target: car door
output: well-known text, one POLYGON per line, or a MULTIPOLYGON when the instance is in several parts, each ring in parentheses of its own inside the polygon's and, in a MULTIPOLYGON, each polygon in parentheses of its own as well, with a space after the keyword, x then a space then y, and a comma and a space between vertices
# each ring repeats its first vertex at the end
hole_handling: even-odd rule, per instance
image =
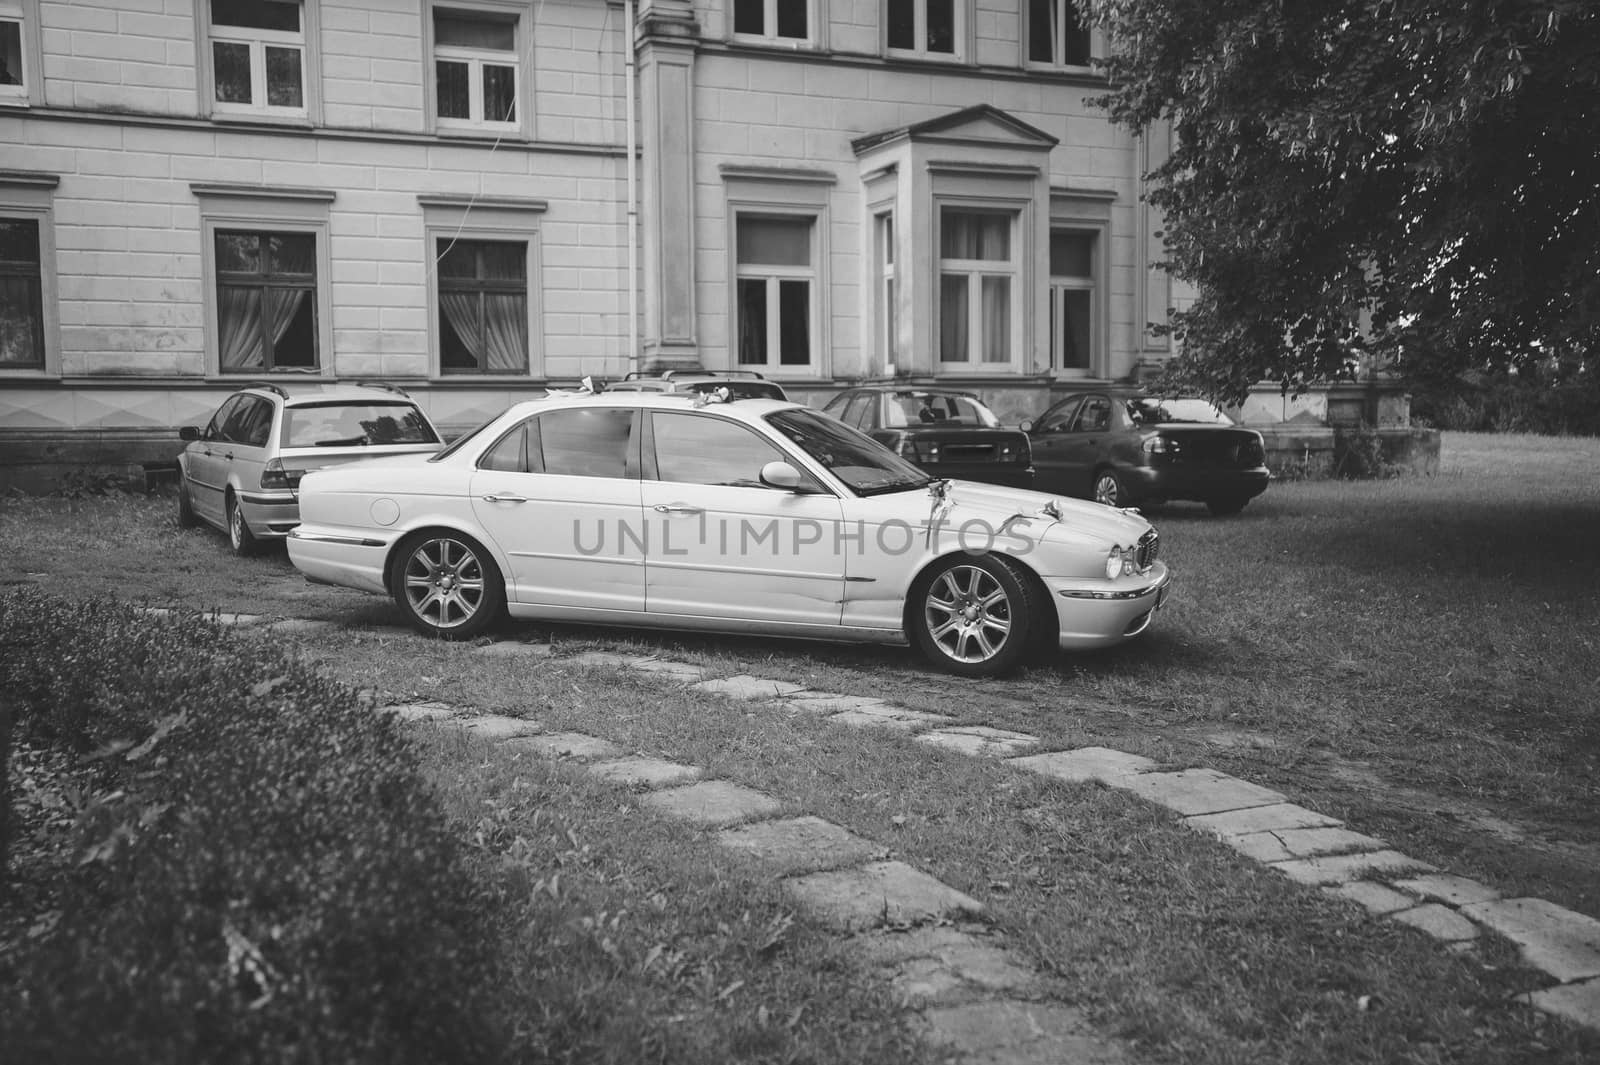
POLYGON ((1094 473, 1108 452, 1112 419, 1111 399, 1104 394, 1090 394, 1085 397, 1065 432, 1061 434, 1058 450, 1062 491, 1077 496, 1089 498, 1092 493, 1094 473))
POLYGON ((266 454, 275 413, 274 403, 262 396, 245 395, 225 426, 224 432, 229 445, 224 454, 228 480, 240 494, 256 493, 261 489, 261 475, 266 459, 266 454))
POLYGON ((223 524, 223 496, 226 486, 228 446, 222 430, 245 397, 240 394, 227 399, 214 414, 199 439, 186 449, 187 474, 191 505, 201 518, 219 526, 223 524))
POLYGON ((769 488, 760 482, 761 467, 773 460, 801 464, 757 430, 710 411, 653 411, 648 414, 642 498, 649 529, 646 570, 646 610, 651 614, 727 619, 784 624, 837 625, 840 619, 845 573, 838 540, 841 511, 839 499, 813 482, 811 493, 769 488))
POLYGON ((511 602, 549 607, 553 616, 586 611, 644 611, 644 524, 641 512, 636 410, 616 407, 572 407, 534 414, 505 434, 482 455, 470 480, 471 505, 478 522, 509 562, 508 597, 511 602))
POLYGON ((1039 491, 1066 494, 1077 494, 1077 486, 1069 479, 1067 466, 1068 434, 1074 417, 1083 400, 1082 395, 1073 395, 1063 399, 1046 410, 1028 430, 1035 470, 1034 488, 1039 491))

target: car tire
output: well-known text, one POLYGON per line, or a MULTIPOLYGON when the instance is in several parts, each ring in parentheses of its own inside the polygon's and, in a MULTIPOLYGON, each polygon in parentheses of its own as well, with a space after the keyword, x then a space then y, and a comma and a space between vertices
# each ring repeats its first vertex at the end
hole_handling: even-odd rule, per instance
POLYGON ((231 551, 237 556, 246 557, 260 553, 261 543, 250 530, 236 496, 230 491, 227 496, 226 505, 226 522, 231 551))
POLYGON ((408 622, 422 634, 446 640, 463 640, 477 637, 499 621, 505 609, 505 585, 497 567, 487 550, 471 538, 455 532, 435 531, 416 534, 401 542, 390 575, 390 593, 408 622))
POLYGON ((193 509, 186 476, 180 471, 177 487, 177 524, 180 529, 188 529, 199 525, 199 520, 193 509))
POLYGON ((1240 513, 1249 501, 1248 497, 1231 496, 1214 498, 1206 500, 1205 505, 1212 516, 1231 516, 1240 513))
POLYGON ((1115 471, 1109 468, 1103 468, 1096 472, 1091 495, 1092 501, 1113 507, 1124 507, 1130 504, 1131 498, 1123 481, 1115 471))
POLYGON ((1031 648, 1039 600, 1030 579, 1011 561, 995 555, 960 555, 937 562, 913 584, 908 620, 913 643, 928 659, 949 672, 968 677, 987 677, 1007 672, 1019 665, 1031 648))

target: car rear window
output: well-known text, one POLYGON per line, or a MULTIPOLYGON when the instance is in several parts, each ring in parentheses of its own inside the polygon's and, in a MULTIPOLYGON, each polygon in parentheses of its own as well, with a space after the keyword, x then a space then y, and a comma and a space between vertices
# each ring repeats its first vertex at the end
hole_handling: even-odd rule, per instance
POLYGON ((406 403, 378 402, 355 403, 341 402, 295 406, 286 409, 282 446, 287 448, 439 443, 439 438, 416 405, 406 403))

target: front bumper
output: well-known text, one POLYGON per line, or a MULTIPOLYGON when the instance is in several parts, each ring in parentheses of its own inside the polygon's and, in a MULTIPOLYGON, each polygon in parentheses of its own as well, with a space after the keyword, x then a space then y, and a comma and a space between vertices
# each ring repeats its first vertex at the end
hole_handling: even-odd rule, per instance
POLYGON ((1164 606, 1170 589, 1171 575, 1164 563, 1157 562, 1148 573, 1136 579, 1111 581, 1086 581, 1081 578, 1042 578, 1050 591, 1058 619, 1058 646, 1064 650, 1079 650, 1110 646, 1138 636, 1148 628, 1156 612, 1164 606))

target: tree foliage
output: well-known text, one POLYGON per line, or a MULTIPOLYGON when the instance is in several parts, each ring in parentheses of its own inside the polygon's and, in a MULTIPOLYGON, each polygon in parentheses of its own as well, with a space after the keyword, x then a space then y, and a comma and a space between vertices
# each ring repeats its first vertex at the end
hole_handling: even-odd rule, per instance
POLYGON ((1172 123, 1172 155, 1152 176, 1151 200, 1165 212, 1169 270, 1196 285, 1197 302, 1175 315, 1170 328, 1184 345, 1169 376, 1219 397, 1238 398, 1257 380, 1275 380, 1292 389, 1347 374, 1353 358, 1371 355, 1413 377, 1441 376, 1466 367, 1503 368, 1560 353, 1600 353, 1600 4, 1595 0, 1080 0, 1088 17, 1112 36, 1107 107, 1113 120, 1138 131, 1172 123))

